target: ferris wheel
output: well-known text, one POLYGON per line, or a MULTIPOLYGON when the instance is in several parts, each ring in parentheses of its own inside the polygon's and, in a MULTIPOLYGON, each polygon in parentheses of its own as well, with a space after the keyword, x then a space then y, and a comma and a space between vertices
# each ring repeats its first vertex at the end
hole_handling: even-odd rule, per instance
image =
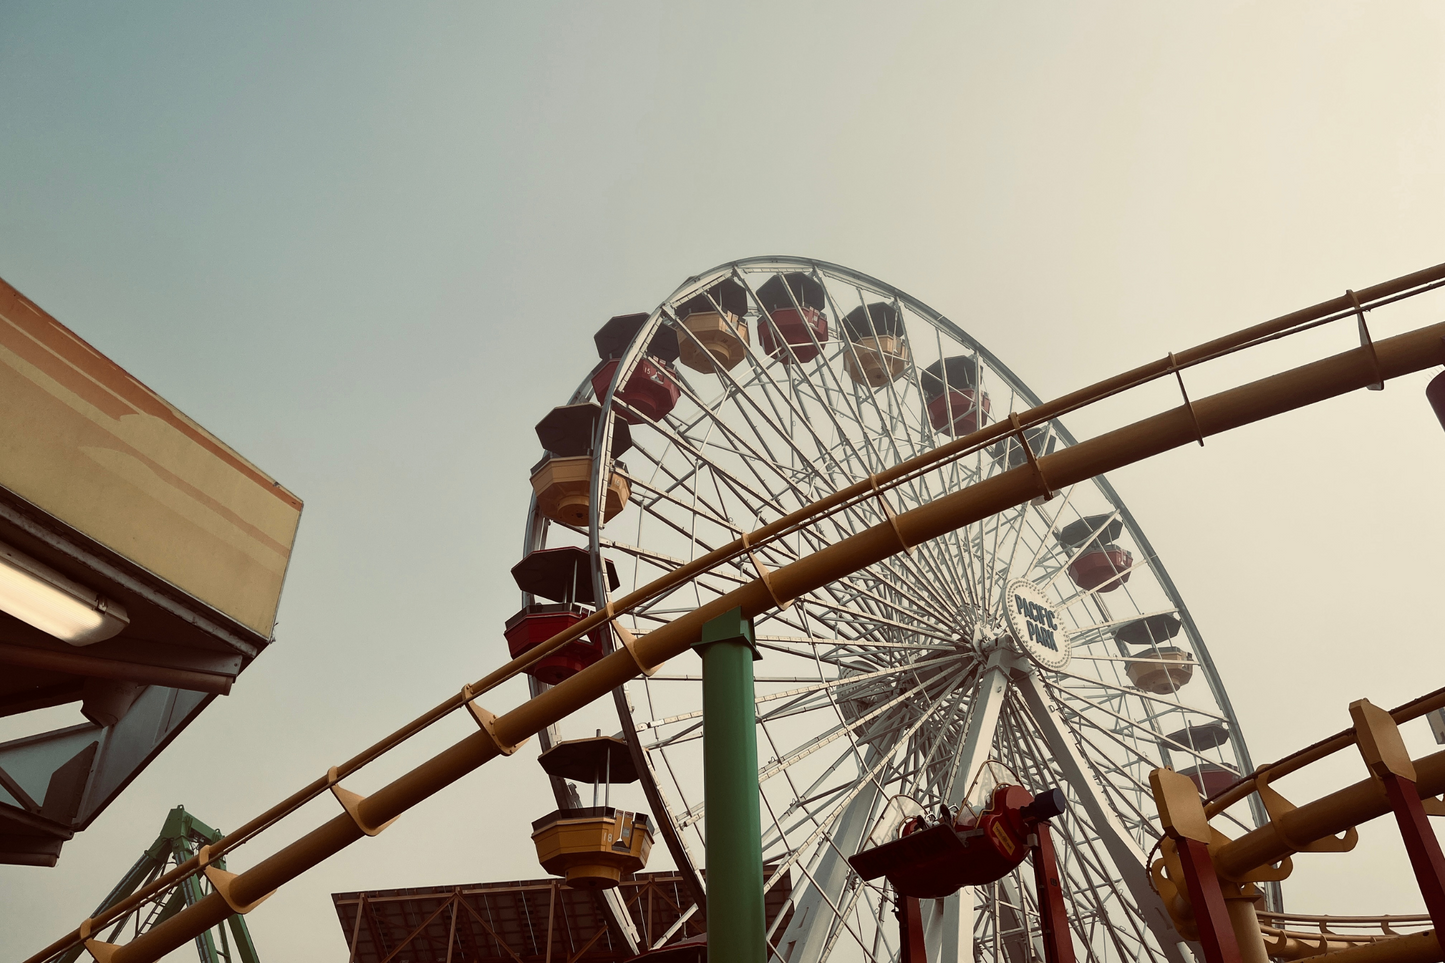
MULTIPOLYGON (((922 812, 968 804, 1000 770, 1036 792, 1060 785, 1070 805, 1054 829, 1072 936, 1080 959, 1183 962, 1189 957, 1150 883, 1147 857, 1160 835, 1147 775, 1161 764, 1186 773, 1207 796, 1253 770, 1246 745, 1202 638, 1156 553, 1114 490, 1101 476, 1014 508, 891 558, 770 611, 756 621, 756 708, 765 886, 786 896, 767 933, 771 958, 792 963, 896 960, 899 946, 887 887, 861 880, 847 864, 902 800, 922 812)), ((689 279, 652 313, 613 317, 596 335, 600 363, 550 420, 556 442, 535 470, 524 552, 561 549, 583 566, 548 607, 525 595, 530 619, 613 599, 782 516, 950 440, 1040 403, 1035 394, 969 333, 913 297, 857 271, 808 258, 766 257, 731 262, 689 279)), ((701 666, 680 658, 614 692, 616 710, 661 841, 703 902, 707 814, 702 793, 701 666)), ((1074 443, 1060 423, 1030 429, 1027 450, 1011 437, 907 481, 882 498, 857 502, 655 598, 619 620, 639 636, 773 569, 926 502, 1074 443)), ((1025 963, 1043 957, 1032 879, 1016 873, 925 906, 930 959, 1025 963)), ((543 748, 603 726, 588 716, 543 733, 543 748)), ((566 675, 580 648, 532 676, 534 690, 566 675)), ((1251 829, 1263 816, 1240 808, 1233 816, 1251 829)), ((573 789, 554 777, 560 806, 573 789)))

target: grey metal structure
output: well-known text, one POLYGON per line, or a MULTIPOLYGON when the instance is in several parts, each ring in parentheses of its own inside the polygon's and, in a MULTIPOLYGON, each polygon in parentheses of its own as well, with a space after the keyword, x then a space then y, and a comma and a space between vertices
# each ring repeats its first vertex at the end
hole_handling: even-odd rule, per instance
POLYGON ((77 649, 0 612, 0 716, 13 716, 78 702, 77 724, 38 731, 0 743, 0 863, 54 866, 65 841, 88 826, 151 760, 219 694, 227 693, 241 670, 271 642, 0 488, 0 539, 126 603, 146 638, 120 637, 77 649))
MULTIPOLYGON (((772 958, 792 962, 896 959, 897 938, 886 890, 861 881, 846 868, 888 800, 903 794, 932 809, 964 800, 985 760, 1004 762, 1035 790, 1064 784, 1071 806, 1056 835, 1079 958, 1182 963, 1190 954, 1161 912, 1143 861, 1159 834, 1146 776, 1156 765, 1209 766, 1236 773, 1253 769, 1242 734, 1197 627, 1150 544, 1107 480, 1098 478, 1016 508, 856 573, 758 620, 757 708, 765 861, 792 874, 791 913, 768 932, 772 958), (1004 616, 1004 588, 1016 578, 1038 585, 1074 634, 1074 660, 1056 671, 1026 659, 1004 616), (1073 566, 1090 545, 1069 545, 1058 532, 1086 518, 1120 529, 1109 541, 1130 558, 1102 587, 1076 585, 1073 566), (1131 648, 1115 636, 1120 626, 1151 616, 1171 616, 1178 634, 1131 648), (1166 657, 1188 665, 1142 689, 1130 673, 1166 657), (1211 725, 1228 736, 1208 749, 1168 738, 1172 732, 1211 725)), ((601 559, 615 561, 624 592, 807 503, 946 441, 960 413, 929 406, 959 388, 977 426, 1039 404, 1037 396, 972 336, 939 313, 890 285, 844 267, 801 257, 760 257, 731 262, 689 279, 647 317, 598 402, 632 421, 633 450, 626 457, 632 502, 604 527, 599 511, 611 466, 599 458, 593 472, 591 525, 582 531, 529 514, 527 547, 586 545, 594 558, 595 591, 606 598, 601 559), (628 403, 626 385, 659 330, 700 347, 676 309, 726 279, 745 288, 750 345, 735 368, 667 371, 681 393, 673 410, 653 421, 628 403), (825 293, 826 333, 812 327, 792 342, 783 325, 803 312, 797 291, 785 286, 790 304, 759 298, 759 288, 788 272, 814 280, 825 293)), ((617 715, 634 751, 660 835, 704 910, 700 672, 679 661, 616 692, 617 715)), ((624 623, 638 636, 756 576, 903 511, 1007 469, 1023 455, 1009 443, 984 450, 905 484, 889 495, 836 513, 642 606, 624 623)), ((1038 931, 1031 876, 1016 874, 928 908, 929 958, 1027 963, 1038 931)), ((1035 439, 1040 452, 1075 443, 1056 421, 1035 439)), ((594 450, 610 451, 611 419, 602 418, 594 450)), ((602 722, 585 714, 564 724, 582 729, 602 722)), ((573 400, 594 396, 589 377, 573 400)), ((1243 810, 1237 820, 1252 827, 1259 815, 1243 810)))

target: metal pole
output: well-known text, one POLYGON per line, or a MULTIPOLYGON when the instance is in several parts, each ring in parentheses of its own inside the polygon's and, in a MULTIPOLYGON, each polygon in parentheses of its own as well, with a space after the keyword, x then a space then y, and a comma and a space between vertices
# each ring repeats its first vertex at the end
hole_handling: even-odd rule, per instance
POLYGON ((900 948, 899 963, 928 963, 924 942, 923 924, 920 903, 917 898, 899 896, 895 914, 899 922, 900 948))
POLYGON ((1047 822, 1039 822, 1035 830, 1037 841, 1031 854, 1035 876, 1037 901, 1039 905, 1046 963, 1075 963, 1075 955, 1050 827, 1047 822))
POLYGON ((708 897, 707 958, 732 963, 765 963, 765 922, 754 691, 753 661, 759 656, 753 641, 753 627, 738 607, 704 624, 697 648, 703 663, 704 788, 706 811, 706 878, 708 897))
POLYGON ((1371 773, 1382 782, 1390 807, 1393 811, 1423 899, 1438 934, 1445 926, 1445 860, 1437 837, 1426 816, 1416 782, 1417 772, 1401 737, 1396 723, 1389 713, 1365 700, 1358 700, 1350 706, 1360 752, 1371 773))

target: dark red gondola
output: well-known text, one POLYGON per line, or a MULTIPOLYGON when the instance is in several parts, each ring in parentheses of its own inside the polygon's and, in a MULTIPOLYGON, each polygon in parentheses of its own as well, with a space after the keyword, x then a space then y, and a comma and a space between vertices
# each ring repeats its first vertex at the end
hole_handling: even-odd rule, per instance
MULTIPOLYGON (((682 392, 672 365, 679 355, 676 332, 665 325, 654 336, 648 346, 646 355, 639 359, 626 385, 618 389, 614 396, 636 411, 619 410, 618 414, 634 425, 645 420, 660 421, 676 404, 682 392)), ((640 313, 613 317, 593 336, 600 358, 606 362, 592 378, 593 391, 598 399, 603 398, 613 381, 623 353, 650 315, 640 313)))
POLYGON ((1122 623, 1114 631, 1115 638, 1121 642, 1136 646, 1163 645, 1178 635, 1182 628, 1182 621, 1177 615, 1162 613, 1122 623))
POLYGON ((772 276, 758 289, 757 296, 766 314, 758 323, 759 342, 765 353, 785 364, 812 361, 820 352, 820 346, 828 341, 828 323, 824 311, 826 307, 826 292, 821 282, 801 271, 772 276))
POLYGON ((970 434, 987 423, 991 405, 988 395, 978 385, 977 360, 970 356, 954 356, 933 363, 924 370, 921 380, 930 423, 935 430, 942 431, 954 438, 970 434))
POLYGON ((1209 798, 1223 791, 1239 780, 1239 774, 1226 768, 1210 763, 1204 763, 1197 766, 1177 771, 1189 778, 1204 797, 1209 798))
MULTIPOLYGON (((577 546, 534 551, 512 569, 514 581, 525 592, 560 604, 533 603, 526 606, 506 621, 505 634, 511 655, 514 659, 592 614, 586 606, 596 604, 592 588, 590 555, 577 546)), ((526 673, 547 684, 556 685, 599 660, 607 653, 608 629, 602 625, 585 636, 570 642, 528 667, 526 673)), ((614 589, 620 584, 613 563, 608 559, 606 566, 609 588, 614 589)))
MULTIPOLYGON (((591 613, 588 609, 578 605, 534 604, 525 607, 506 621, 505 636, 511 657, 515 658, 571 627, 591 613)), ((582 638, 570 642, 528 667, 525 672, 547 685, 555 685, 600 660, 606 653, 606 628, 598 628, 582 638)))
MULTIPOLYGON (((1002 470, 1012 470, 1028 464, 1028 456, 1016 436, 1010 435, 1005 439, 989 447, 988 454, 998 462, 1002 470)), ((1058 439, 1047 424, 1025 430, 1024 434, 1032 451, 1036 458, 1051 454, 1055 451, 1058 439)))
POLYGON ((1113 542, 1123 533, 1123 521, 1118 519, 1109 520, 1109 515, 1093 515, 1076 521, 1057 533, 1056 537, 1064 547, 1079 554, 1069 566, 1069 576, 1078 587, 1087 591, 1109 592, 1117 589, 1129 580, 1129 568, 1132 564, 1132 553, 1113 542))
POLYGON ((1224 745, 1229 739, 1229 732, 1223 723, 1216 722, 1191 725, 1183 729, 1167 734, 1165 738, 1176 744, 1190 747, 1197 751, 1202 751, 1224 745))

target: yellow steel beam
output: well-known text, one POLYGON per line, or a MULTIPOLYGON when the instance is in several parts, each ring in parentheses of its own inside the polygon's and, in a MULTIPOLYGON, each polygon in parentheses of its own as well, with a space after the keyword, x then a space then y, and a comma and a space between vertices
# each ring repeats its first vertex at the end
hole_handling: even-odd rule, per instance
MULTIPOLYGON (((806 506, 667 573, 512 660, 375 743, 234 830, 211 848, 214 858, 221 857, 326 791, 335 780, 345 778, 475 698, 522 671, 549 653, 623 613, 706 571, 774 538, 826 516, 856 500, 866 498, 983 447, 1021 427, 1030 427, 1186 368, 1353 313, 1363 319, 1363 312, 1432 290, 1445 283, 1445 263, 1330 299, 1168 356, 1075 391, 1034 408, 923 453, 806 506)), ((89 922, 97 928, 117 918, 202 867, 195 856, 89 922)), ((36 956, 35 960, 73 945, 82 936, 77 929, 36 956)), ((1237 786, 1241 797, 1253 789, 1237 786)))
MULTIPOLYGON (((113 963, 150 963, 236 911, 232 907, 250 905, 365 835, 361 827, 382 825, 537 732, 636 676, 640 669, 653 667, 689 649, 706 621, 738 606, 752 618, 782 600, 794 598, 912 546, 998 513, 1030 499, 1211 435, 1445 362, 1445 324, 1437 324, 1358 348, 1178 407, 1070 447, 907 512, 770 573, 771 586, 756 580, 650 633, 508 713, 359 802, 356 817, 344 812, 228 882, 228 894, 214 893, 122 947, 95 947, 113 963)), ((72 946, 81 935, 77 930, 52 947, 72 946)), ((49 948, 31 959, 38 963, 56 950, 49 948)))

